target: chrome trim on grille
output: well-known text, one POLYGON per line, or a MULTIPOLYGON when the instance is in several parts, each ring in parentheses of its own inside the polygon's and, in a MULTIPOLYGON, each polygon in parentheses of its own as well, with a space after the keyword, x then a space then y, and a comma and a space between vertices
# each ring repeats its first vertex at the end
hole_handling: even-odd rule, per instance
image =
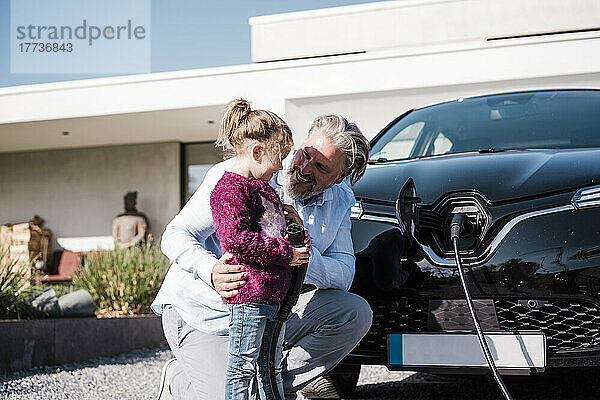
MULTIPOLYGON (((477 266, 484 264, 489 261, 501 243, 514 227, 518 224, 529 219, 555 213, 578 210, 571 204, 535 211, 519 215, 506 223, 481 255, 474 257, 463 257, 464 265, 477 266)), ((439 266, 452 267, 456 265, 454 259, 447 259, 440 256, 429 246, 419 243, 424 253, 424 255, 431 264, 439 266)), ((398 226, 403 230, 406 229, 400 221, 399 216, 399 212, 396 206, 396 217, 386 217, 365 212, 359 219, 364 220, 387 223, 398 226)), ((414 238, 414 223, 410 230, 414 238)))
MULTIPOLYGON (((498 234, 494 238, 482 254, 476 257, 465 257, 462 259, 465 265, 474 266, 481 265, 489 261, 501 243, 514 227, 518 224, 529 219, 555 213, 570 211, 574 211, 575 207, 570 204, 562 206, 541 210, 534 211, 517 216, 504 225, 498 234)), ((436 254, 429 246, 421 245, 426 257, 430 263, 440 266, 456 266, 454 259, 445 259, 436 254)))
POLYGON ((581 189, 572 197, 571 203, 574 207, 578 209, 594 207, 600 206, 600 186, 594 186, 581 189))

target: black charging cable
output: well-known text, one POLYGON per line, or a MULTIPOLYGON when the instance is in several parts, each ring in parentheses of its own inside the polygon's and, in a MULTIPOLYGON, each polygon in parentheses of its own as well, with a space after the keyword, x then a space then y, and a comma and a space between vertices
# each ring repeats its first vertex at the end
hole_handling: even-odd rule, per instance
MULTIPOLYGON (((267 395, 267 397, 283 400, 277 387, 275 362, 276 356, 277 344, 283 325, 288 318, 294 305, 296 304, 302 291, 302 286, 307 272, 308 262, 293 269, 290 287, 282 303, 278 313, 275 327, 271 337, 265 337, 262 345, 268 347, 269 365, 269 385, 266 384, 265 391, 271 391, 267 395)), ((305 232, 303 226, 295 223, 290 223, 286 229, 288 237, 288 242, 295 247, 300 247, 304 246, 305 232)))
POLYGON ((489 367, 496 382, 505 399, 508 400, 512 400, 512 398, 499 374, 486 341, 480 325, 479 320, 476 314, 474 305, 467 285, 460 258, 459 247, 459 240, 461 232, 467 219, 466 214, 454 214, 451 222, 450 229, 450 235, 453 245, 456 263, 460 279, 465 295, 470 313, 473 320, 479 342, 489 367))

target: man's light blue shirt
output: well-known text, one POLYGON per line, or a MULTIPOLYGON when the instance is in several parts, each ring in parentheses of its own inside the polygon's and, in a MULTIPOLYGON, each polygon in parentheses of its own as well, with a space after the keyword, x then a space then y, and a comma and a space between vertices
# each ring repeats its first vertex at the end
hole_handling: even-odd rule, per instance
MULTIPOLYGON (((208 172, 202 184, 182 209, 167 226, 161 240, 161 250, 169 258, 172 263, 159 292, 152 305, 153 311, 161 316, 164 305, 172 304, 186 323, 201 331, 212 334, 226 335, 228 331, 229 310, 212 285, 211 280, 212 268, 221 256, 220 244, 214 233, 212 214, 209 200, 211 192, 224 173, 233 167, 235 159, 231 159, 213 166, 208 172)), ((335 185, 319 195, 309 204, 304 205, 302 201, 293 202, 283 194, 281 180, 283 172, 279 171, 269 183, 277 190, 285 204, 293 204, 308 230, 312 240, 312 250, 305 283, 312 284, 321 289, 334 288, 346 291, 350 288, 354 275, 355 259, 351 237, 350 209, 355 200, 352 190, 345 182, 335 185)), ((284 161, 284 168, 292 160, 291 156, 284 161)))

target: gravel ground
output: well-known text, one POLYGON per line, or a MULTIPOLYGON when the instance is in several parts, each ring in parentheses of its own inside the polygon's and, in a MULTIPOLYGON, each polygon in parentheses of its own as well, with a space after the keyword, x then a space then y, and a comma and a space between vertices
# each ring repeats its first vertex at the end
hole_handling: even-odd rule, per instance
MULTIPOLYGON (((80 399, 153 399, 157 390, 161 368, 165 361, 172 357, 172 353, 163 347, 138 351, 115 357, 55 367, 34 368, 30 370, 0 375, 0 399, 12 400, 63 399, 75 400, 80 399)), ((501 399, 498 389, 488 377, 470 378, 445 378, 416 372, 391 372, 381 366, 363 366, 357 390, 354 398, 363 400, 430 399, 439 399, 442 395, 445 400, 464 399, 501 399)), ((558 399, 588 400, 599 398, 600 386, 597 379, 599 372, 576 371, 568 373, 556 373, 541 377, 510 377, 506 379, 507 386, 515 399, 541 400, 558 399)))
POLYGON ((163 363, 172 357, 172 353, 168 350, 159 348, 138 351, 111 358, 107 358, 55 367, 46 367, 0 375, 0 399, 13 400, 55 400, 63 399, 67 400, 118 399, 122 400, 135 399, 153 399, 157 391, 161 371, 163 363))

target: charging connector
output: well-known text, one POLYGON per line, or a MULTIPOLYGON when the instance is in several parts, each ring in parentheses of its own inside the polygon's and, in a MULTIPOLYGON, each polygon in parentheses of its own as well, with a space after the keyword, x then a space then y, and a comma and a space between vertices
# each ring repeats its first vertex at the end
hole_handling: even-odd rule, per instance
POLYGON ((467 222, 467 216, 464 214, 460 213, 454 215, 451 221, 450 228, 450 237, 451 241, 453 241, 460 238, 460 235, 464 227, 466 220, 467 222))
POLYGON ((456 263, 460 279, 466 298, 468 307, 473 320, 479 342, 491 372, 501 392, 506 400, 513 400, 499 374, 481 328, 469 290, 466 281, 460 257, 459 244, 459 240, 461 232, 467 219, 466 214, 458 213, 453 216, 450 228, 450 234, 455 256, 456 263))

